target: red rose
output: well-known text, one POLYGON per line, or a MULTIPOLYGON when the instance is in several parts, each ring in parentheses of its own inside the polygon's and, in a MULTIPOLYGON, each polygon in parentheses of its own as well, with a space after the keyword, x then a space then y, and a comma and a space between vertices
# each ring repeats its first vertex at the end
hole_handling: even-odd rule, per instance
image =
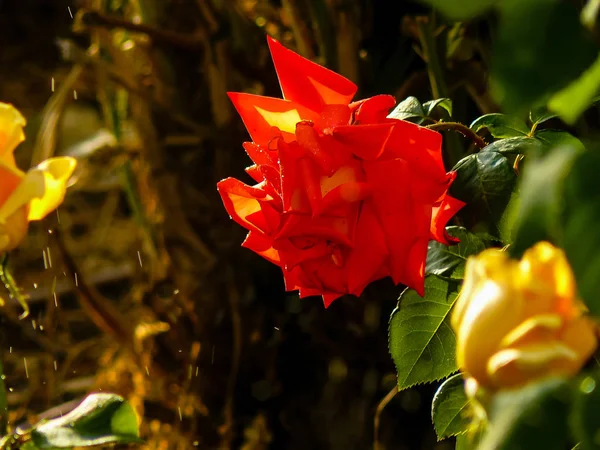
POLYGON ((232 219, 250 231, 243 245, 282 268, 287 290, 300 290, 300 297, 322 295, 326 306, 347 292, 358 296, 370 282, 388 276, 394 281, 415 288, 422 296, 424 287, 424 271, 428 242, 432 238, 449 245, 451 239, 445 232, 445 224, 464 204, 446 194, 454 175, 445 171, 442 160, 440 134, 409 122, 387 118, 388 111, 396 104, 393 96, 381 95, 351 103, 357 88, 351 81, 298 55, 269 37, 268 42, 283 94, 283 99, 240 93, 229 94, 253 141, 243 146, 254 163, 246 172, 259 184, 252 186, 230 177, 217 184, 226 208, 232 219))

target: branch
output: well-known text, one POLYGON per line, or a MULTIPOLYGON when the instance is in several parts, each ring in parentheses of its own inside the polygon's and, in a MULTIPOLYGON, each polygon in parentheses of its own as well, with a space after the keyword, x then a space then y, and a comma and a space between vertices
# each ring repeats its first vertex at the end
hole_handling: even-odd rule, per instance
POLYGON ((202 50, 205 46, 204 41, 196 36, 188 35, 169 30, 164 30, 145 24, 131 22, 118 17, 110 16, 101 13, 97 11, 83 10, 79 10, 76 20, 76 24, 80 23, 90 27, 119 28, 134 32, 144 33, 150 37, 156 43, 160 43, 167 44, 191 51, 197 51, 202 50))
POLYGON ((471 129, 465 125, 461 123, 457 122, 440 122, 438 123, 426 126, 428 128, 437 131, 453 131, 457 132, 461 134, 465 137, 473 141, 474 144, 480 149, 482 149, 488 145, 483 138, 478 135, 471 129))
POLYGON ((385 397, 381 401, 377 406, 374 418, 374 450, 381 450, 381 445, 379 439, 380 418, 383 411, 390 401, 397 395, 398 391, 398 387, 396 384, 385 397))

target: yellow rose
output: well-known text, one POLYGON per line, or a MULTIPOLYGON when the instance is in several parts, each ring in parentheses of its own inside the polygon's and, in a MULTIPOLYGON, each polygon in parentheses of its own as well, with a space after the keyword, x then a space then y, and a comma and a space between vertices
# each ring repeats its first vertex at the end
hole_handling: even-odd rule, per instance
POLYGON ((67 157, 50 158, 27 172, 20 171, 16 166, 13 154, 15 149, 24 139, 23 128, 25 124, 25 120, 19 112, 11 105, 0 103, 0 253, 11 250, 18 246, 26 234, 29 221, 41 220, 62 203, 66 191, 67 183, 75 168, 76 162, 73 158, 67 157))
POLYGON ((563 252, 546 242, 540 242, 526 252, 520 261, 510 259, 506 253, 497 249, 488 249, 467 261, 464 283, 451 318, 451 323, 457 337, 456 357, 459 368, 465 372, 469 384, 494 390, 504 387, 515 387, 536 379, 551 375, 570 376, 576 374, 595 351, 597 344, 594 322, 585 315, 585 307, 576 296, 576 289, 574 277, 563 252))

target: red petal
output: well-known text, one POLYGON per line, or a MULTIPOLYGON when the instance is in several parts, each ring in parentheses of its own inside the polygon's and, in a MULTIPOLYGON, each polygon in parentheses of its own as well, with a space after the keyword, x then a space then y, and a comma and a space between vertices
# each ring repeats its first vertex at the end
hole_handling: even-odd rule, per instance
POLYGON ((307 155, 311 157, 319 166, 324 174, 331 175, 335 169, 333 158, 320 145, 317 133, 314 128, 312 123, 308 122, 301 122, 296 125, 296 139, 301 148, 306 151, 307 155))
POLYGON ((394 127, 394 123, 384 123, 382 124, 360 125, 337 126, 333 132, 333 136, 339 141, 349 147, 352 152, 358 157, 365 160, 376 160, 383 152, 394 127))
POLYGON ((348 104, 356 93, 357 87, 354 83, 340 75, 307 59, 288 49, 272 38, 268 37, 268 44, 279 80, 284 98, 318 112, 327 104, 348 104))
POLYGON ((272 128, 275 127, 281 131, 284 139, 293 141, 296 123, 305 120, 311 120, 318 119, 317 115, 289 101, 281 99, 261 96, 244 93, 236 93, 230 92, 228 95, 242 119, 253 141, 258 145, 268 146, 269 141, 272 137, 272 128))
POLYGON ((312 217, 307 215, 295 214, 289 214, 277 236, 277 239, 281 239, 295 237, 314 237, 324 239, 350 247, 352 246, 352 241, 356 224, 358 207, 351 208, 347 217, 338 217, 326 216, 312 217))
POLYGON ((304 192, 308 199, 311 206, 311 210, 314 216, 320 210, 322 199, 321 185, 320 182, 321 177, 319 171, 315 162, 308 158, 303 158, 297 161, 297 172, 303 186, 304 192))
POLYGON ((243 147, 251 159, 255 164, 260 166, 265 165, 270 166, 275 168, 277 166, 276 161, 274 161, 269 151, 264 147, 258 145, 252 142, 244 142, 243 147))
POLYGON ((465 203, 446 194, 440 204, 432 208, 431 235, 431 239, 434 239, 446 245, 452 245, 461 242, 457 238, 450 236, 447 232, 445 228, 448 222, 465 204, 465 203))
POLYGON ((242 245, 242 247, 247 248, 253 251, 269 261, 279 266, 281 265, 278 251, 272 247, 272 239, 263 235, 250 231, 242 245))
POLYGON ((363 200, 369 196, 371 192, 370 186, 366 183, 360 182, 349 182, 336 187, 327 193, 323 198, 319 210, 315 213, 320 215, 329 213, 333 210, 340 207, 363 200))
POLYGON ((316 124, 318 128, 326 134, 331 134, 332 128, 338 126, 350 124, 352 113, 349 107, 345 105, 333 104, 335 105, 327 105, 324 107, 319 120, 316 124))
POLYGON ((245 170, 246 173, 252 177, 255 182, 259 183, 263 181, 263 179, 264 179, 259 167, 257 165, 248 166, 245 170))
POLYGON ((325 256, 329 253, 327 245, 325 241, 321 240, 314 245, 305 249, 300 248, 296 246, 289 239, 281 239, 276 241, 275 245, 280 255, 282 266, 287 270, 291 270, 297 266, 297 265, 309 260, 321 258, 325 256))
POLYGON ((400 120, 391 120, 395 125, 391 135, 387 142, 386 149, 381 159, 386 159, 401 158, 409 162, 412 171, 415 170, 434 180, 441 183, 445 183, 447 179, 442 157, 442 137, 440 133, 428 129, 406 121, 400 120))
POLYGON ((283 203, 283 210, 286 212, 296 212, 309 214, 311 211, 310 204, 304 187, 304 183, 298 172, 298 161, 303 158, 304 154, 296 142, 289 144, 280 139, 278 142, 279 163, 281 175, 281 188, 283 203))
POLYGON ((373 194, 366 202, 373 201, 374 210, 381 224, 385 234, 390 256, 391 275, 396 284, 401 283, 415 289, 422 295, 424 287, 424 267, 429 237, 431 221, 431 204, 426 204, 418 201, 414 192, 416 184, 413 176, 419 176, 412 173, 412 169, 406 161, 398 160, 369 163, 364 164, 367 180, 373 190, 373 194))
POLYGON ((354 246, 351 252, 346 265, 348 290, 354 295, 359 296, 368 283, 377 279, 373 277, 380 272, 381 267, 386 260, 389 254, 385 236, 380 224, 374 212, 370 202, 365 202, 362 207, 358 221, 354 246))
POLYGON ((220 194, 225 207, 231 218, 239 224, 251 231, 255 231, 263 234, 273 232, 279 225, 280 216, 277 212, 270 204, 272 201, 265 191, 259 188, 249 186, 234 178, 228 178, 221 181, 217 184, 217 188, 220 194))
POLYGON ((345 294, 335 293, 331 293, 329 294, 324 294, 322 295, 323 301, 325 308, 329 307, 333 301, 339 298, 345 294))
POLYGON ((354 114, 355 123, 366 124, 371 124, 385 121, 390 109, 393 108, 396 103, 395 98, 390 95, 376 95, 376 96, 356 102, 350 105, 350 108, 355 110, 355 116, 354 114))

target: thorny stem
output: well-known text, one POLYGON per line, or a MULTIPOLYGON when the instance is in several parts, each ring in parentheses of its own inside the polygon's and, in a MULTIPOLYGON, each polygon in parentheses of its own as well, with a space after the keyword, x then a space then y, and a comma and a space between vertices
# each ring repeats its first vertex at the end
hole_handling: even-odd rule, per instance
POLYGON ((461 134, 465 137, 473 141, 476 146, 480 149, 482 149, 488 145, 483 138, 478 135, 471 129, 465 125, 461 123, 457 122, 439 122, 425 127, 437 131, 455 131, 461 134))
POLYGON ((396 384, 385 397, 381 400, 376 409, 374 420, 374 450, 381 450, 381 445, 379 441, 380 418, 383 411, 390 401, 395 397, 398 392, 398 387, 396 384))

